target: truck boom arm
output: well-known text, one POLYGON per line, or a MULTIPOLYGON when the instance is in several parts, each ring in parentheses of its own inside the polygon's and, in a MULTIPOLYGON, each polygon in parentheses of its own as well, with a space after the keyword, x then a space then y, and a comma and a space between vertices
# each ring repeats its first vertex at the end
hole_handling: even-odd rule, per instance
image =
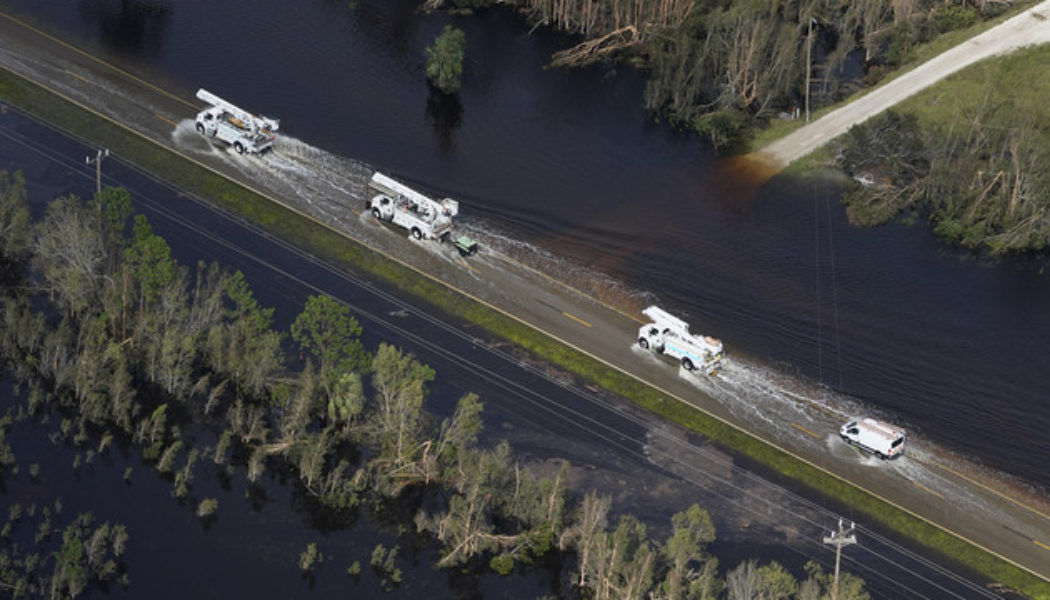
POLYGON ((279 120, 261 116, 257 116, 226 101, 216 95, 202 88, 197 91, 196 96, 203 101, 211 105, 222 109, 240 120, 253 131, 266 131, 273 132, 277 130, 279 126, 279 120))
POLYGON ((430 198, 379 172, 374 172, 369 185, 379 191, 394 196, 400 196, 428 208, 435 214, 447 213, 450 217, 458 214, 458 203, 450 199, 439 202, 430 198))
POLYGON ((642 313, 652 319, 658 327, 670 329, 684 336, 689 336, 689 326, 687 323, 656 306, 649 306, 642 313))

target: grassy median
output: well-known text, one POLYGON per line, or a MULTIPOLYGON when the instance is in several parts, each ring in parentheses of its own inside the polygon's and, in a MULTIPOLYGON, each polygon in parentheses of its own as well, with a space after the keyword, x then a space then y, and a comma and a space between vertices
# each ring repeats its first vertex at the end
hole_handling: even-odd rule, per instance
POLYGON ((60 128, 108 149, 142 169, 159 174, 174 185, 207 199, 320 256, 346 262, 461 319, 471 322, 555 365, 627 399, 660 416, 694 430, 725 447, 851 507, 866 520, 876 522, 991 579, 996 580, 1033 597, 1050 600, 1050 583, 969 543, 834 476, 769 445, 747 433, 663 393, 587 355, 567 347, 519 321, 478 302, 474 302, 424 274, 385 257, 325 227, 195 163, 142 136, 79 107, 7 70, 0 69, 0 99, 60 128))

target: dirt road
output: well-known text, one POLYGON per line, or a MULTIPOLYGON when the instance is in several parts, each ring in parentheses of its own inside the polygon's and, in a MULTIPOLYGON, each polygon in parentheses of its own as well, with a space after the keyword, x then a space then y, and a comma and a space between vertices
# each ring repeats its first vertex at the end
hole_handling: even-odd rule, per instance
POLYGON ((1025 46, 1050 43, 1050 0, 1047 0, 1022 13, 947 51, 903 75, 763 148, 757 154, 761 160, 778 169, 787 166, 844 133, 852 126, 862 122, 893 106, 929 86, 973 63, 992 56, 1004 54, 1025 46))

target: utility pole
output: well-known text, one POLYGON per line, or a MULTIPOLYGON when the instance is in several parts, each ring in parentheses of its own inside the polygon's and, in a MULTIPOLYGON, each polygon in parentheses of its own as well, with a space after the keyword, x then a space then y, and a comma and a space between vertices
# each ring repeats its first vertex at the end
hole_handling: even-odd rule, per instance
POLYGON ((837 600, 840 566, 841 551, 843 547, 857 542, 856 538, 853 534, 856 525, 852 522, 848 530, 844 530, 844 520, 840 517, 838 523, 838 530, 823 538, 824 543, 836 546, 836 555, 834 573, 833 585, 831 593, 831 600, 837 600))
POLYGON ((808 22, 807 47, 806 82, 805 87, 805 117, 807 124, 810 120, 810 90, 811 68, 811 43, 814 19, 811 16, 808 22))
POLYGON ((85 160, 85 164, 95 164, 96 168, 96 194, 100 194, 101 190, 101 167, 102 159, 109 156, 109 149, 100 149, 97 151, 97 155, 93 160, 89 155, 85 160))

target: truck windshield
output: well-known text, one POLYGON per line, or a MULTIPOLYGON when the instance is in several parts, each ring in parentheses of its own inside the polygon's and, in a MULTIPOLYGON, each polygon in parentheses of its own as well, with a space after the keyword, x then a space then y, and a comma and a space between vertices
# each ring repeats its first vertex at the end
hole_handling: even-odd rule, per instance
POLYGON ((892 442, 891 447, 895 448, 899 446, 904 443, 904 437, 899 437, 894 441, 892 442))

